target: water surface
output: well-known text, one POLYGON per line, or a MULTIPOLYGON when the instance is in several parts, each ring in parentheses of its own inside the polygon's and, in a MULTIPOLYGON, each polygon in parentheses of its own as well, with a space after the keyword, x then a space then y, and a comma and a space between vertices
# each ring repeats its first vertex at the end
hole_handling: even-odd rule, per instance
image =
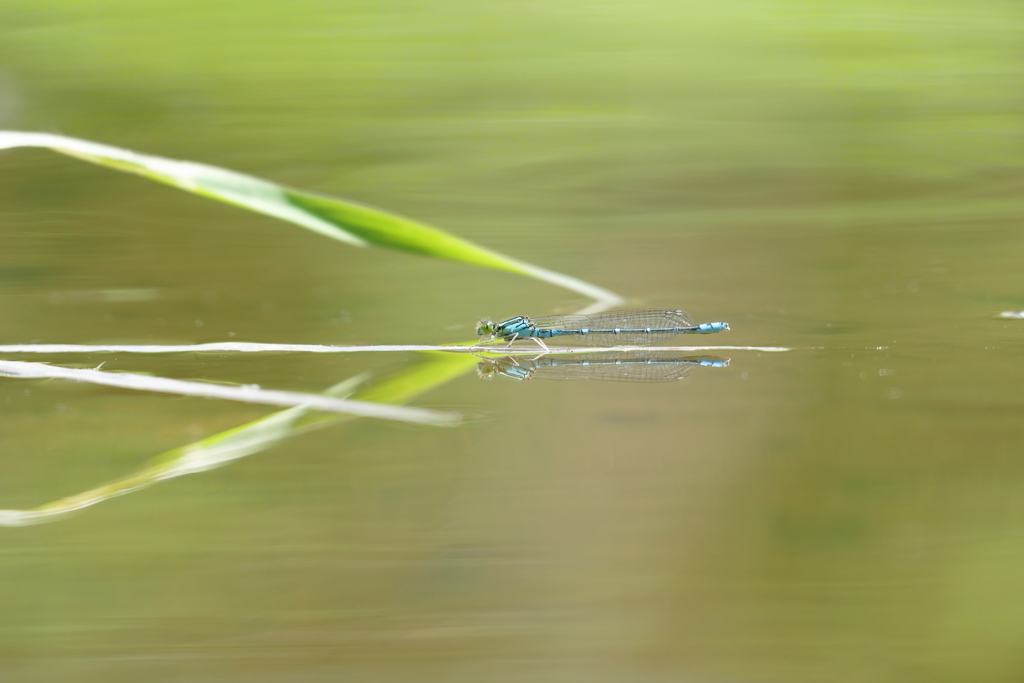
MULTIPOLYGON (((623 292, 634 306, 685 307, 698 321, 728 321, 733 330, 698 342, 790 347, 787 353, 731 352, 729 367, 697 367, 678 383, 481 381, 473 364, 411 403, 465 412, 471 419, 456 430, 351 420, 298 436, 219 469, 166 481, 42 525, 0 530, 0 671, 12 680, 685 681, 1015 681, 1020 679, 1024 439, 1024 322, 996 317, 1023 308, 1019 11, 1004 3, 878 3, 820 10, 795 3, 527 3, 514 10, 491 2, 321 4, 190 7, 156 1, 133 15, 116 4, 45 1, 5 8, 0 126, 69 134, 158 154, 212 163, 409 214, 515 256, 623 292)), ((0 157, 0 343, 194 343, 212 341, 426 344, 469 340, 478 319, 575 311, 587 302, 514 276, 376 250, 355 250, 279 222, 45 152, 21 150, 0 157)), ((272 413, 267 408, 61 383, 0 379, 0 509, 33 508, 144 469, 150 458, 272 413)), ((361 373, 379 385, 427 360, 417 354, 7 357, 316 392, 361 373)))

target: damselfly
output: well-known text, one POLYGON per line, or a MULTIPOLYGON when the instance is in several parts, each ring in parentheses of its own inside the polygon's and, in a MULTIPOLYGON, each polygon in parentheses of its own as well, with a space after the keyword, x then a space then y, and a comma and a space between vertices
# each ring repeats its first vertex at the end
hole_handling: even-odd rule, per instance
POLYGON ((713 356, 677 357, 663 356, 638 357, 632 356, 611 358, 603 356, 583 358, 558 358, 547 356, 526 360, 507 356, 500 358, 482 359, 477 368, 478 375, 485 380, 499 374, 522 382, 536 377, 559 380, 594 380, 644 382, 664 382, 684 379, 694 367, 728 367, 730 359, 713 356))
POLYGON ((679 335, 689 333, 706 334, 729 330, 728 324, 723 322, 695 324, 690 316, 682 310, 647 309, 612 312, 592 315, 558 315, 534 318, 517 316, 499 323, 483 320, 478 324, 477 334, 481 336, 490 335, 490 341, 503 340, 510 344, 520 338, 534 339, 546 352, 548 348, 542 340, 561 336, 588 345, 606 345, 651 346, 660 344, 679 335))

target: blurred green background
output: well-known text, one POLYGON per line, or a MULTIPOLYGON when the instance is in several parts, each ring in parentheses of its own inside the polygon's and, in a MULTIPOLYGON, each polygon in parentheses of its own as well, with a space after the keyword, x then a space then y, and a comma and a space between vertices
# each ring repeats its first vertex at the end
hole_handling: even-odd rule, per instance
MULTIPOLYGON (((683 306, 701 321, 728 320, 733 331, 700 342, 793 347, 788 354, 733 353, 729 369, 700 369, 672 385, 456 379, 418 402, 485 416, 455 431, 359 422, 296 439, 229 467, 136 492, 52 525, 0 531, 0 674, 12 680, 397 681, 1019 681, 1024 674, 1024 510, 1023 325, 997 313, 1023 309, 1024 6, 1011 2, 745 2, 593 1, 162 2, 0 2, 0 128, 61 133, 149 153, 213 164, 404 213, 511 255, 615 289, 642 306, 683 306)), ((202 342, 433 343, 471 338, 477 318, 572 311, 584 302, 540 282, 390 252, 352 249, 282 223, 39 150, 20 150, 0 154, 0 343, 202 342)), ((154 455, 267 414, 264 409, 52 383, 0 382, 0 508, 33 507, 125 475, 154 455)), ((414 357, 49 357, 41 360, 316 392, 359 371, 382 377, 414 357)))

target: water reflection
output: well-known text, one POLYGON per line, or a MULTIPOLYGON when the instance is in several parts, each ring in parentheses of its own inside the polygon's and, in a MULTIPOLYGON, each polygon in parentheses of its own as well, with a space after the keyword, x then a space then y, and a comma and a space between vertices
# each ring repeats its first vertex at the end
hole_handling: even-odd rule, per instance
POLYGON ((593 380, 643 382, 666 382, 684 379, 696 367, 727 367, 731 359, 714 356, 690 356, 682 357, 664 354, 618 355, 611 356, 589 357, 584 359, 543 356, 531 359, 516 358, 509 356, 491 359, 482 359, 477 368, 478 375, 484 380, 499 375, 520 381, 530 380, 535 377, 560 380, 593 380))
MULTIPOLYGON (((29 509, 0 509, 0 526, 23 526, 55 521, 75 512, 116 497, 144 489, 154 484, 181 476, 208 471, 265 450, 299 434, 351 419, 356 415, 320 412, 313 403, 305 403, 160 454, 140 470, 97 487, 29 509)), ((336 384, 323 392, 326 396, 367 402, 372 405, 401 405, 417 395, 435 388, 467 372, 471 366, 471 357, 464 355, 437 353, 378 378, 372 384, 368 375, 359 375, 336 384)))

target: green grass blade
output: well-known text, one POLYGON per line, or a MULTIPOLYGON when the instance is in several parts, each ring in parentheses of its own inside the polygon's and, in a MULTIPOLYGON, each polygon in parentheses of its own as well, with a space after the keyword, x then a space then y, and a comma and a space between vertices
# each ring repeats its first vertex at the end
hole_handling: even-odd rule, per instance
POLYGON ((331 238, 357 246, 378 246, 521 274, 561 286, 609 304, 621 303, 621 297, 609 291, 578 279, 511 258, 417 221, 353 202, 299 191, 248 175, 209 165, 142 154, 133 151, 60 135, 0 130, 0 149, 20 147, 42 147, 111 168, 132 173, 197 194, 291 222, 331 238))

